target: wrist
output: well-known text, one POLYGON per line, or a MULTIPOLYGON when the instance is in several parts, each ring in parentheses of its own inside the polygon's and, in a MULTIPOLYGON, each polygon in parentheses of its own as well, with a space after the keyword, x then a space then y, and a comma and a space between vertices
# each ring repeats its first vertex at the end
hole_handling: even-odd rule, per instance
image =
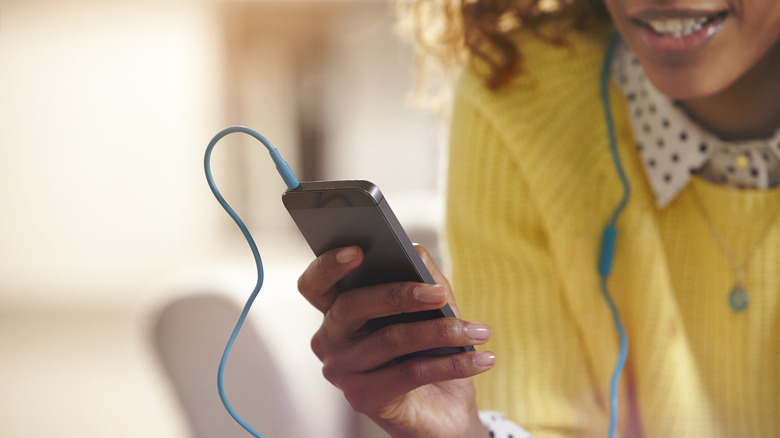
POLYGON ((485 425, 484 425, 479 417, 478 413, 474 411, 469 422, 469 427, 468 432, 466 436, 470 438, 490 438, 491 436, 489 431, 485 425))

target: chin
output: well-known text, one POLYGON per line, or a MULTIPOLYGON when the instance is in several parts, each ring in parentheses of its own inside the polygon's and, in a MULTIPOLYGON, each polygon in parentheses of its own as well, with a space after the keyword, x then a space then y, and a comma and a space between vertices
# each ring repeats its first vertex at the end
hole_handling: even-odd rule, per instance
MULTIPOLYGON (((683 101, 688 100, 696 100, 714 96, 721 93, 730 87, 736 79, 722 74, 716 75, 712 74, 713 70, 709 68, 691 68, 691 66, 676 69, 662 68, 654 68, 654 66, 646 66, 645 70, 647 77, 660 92, 671 99, 683 101)), ((724 69, 718 69, 723 74, 724 69)))
POLYGON ((690 100, 697 100, 716 95, 718 90, 705 86, 699 82, 693 81, 682 81, 677 78, 668 79, 666 78, 660 79, 655 79, 649 76, 649 79, 658 90, 667 97, 673 100, 683 101, 690 100))

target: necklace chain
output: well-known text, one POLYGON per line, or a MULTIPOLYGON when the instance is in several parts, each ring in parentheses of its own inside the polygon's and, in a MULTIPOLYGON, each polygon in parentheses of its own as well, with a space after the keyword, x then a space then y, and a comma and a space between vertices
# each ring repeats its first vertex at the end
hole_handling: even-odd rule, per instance
POLYGON ((762 244, 772 227, 777 221, 780 216, 780 205, 776 210, 769 221, 764 227, 760 235, 750 248, 743 261, 739 263, 728 246, 724 237, 718 229, 700 197, 694 183, 693 182, 690 186, 693 199, 695 203, 722 252, 724 253, 735 276, 735 284, 730 292, 729 298, 729 302, 733 310, 738 311, 744 310, 747 306, 748 296, 744 286, 745 278, 745 271, 750 261, 762 244))

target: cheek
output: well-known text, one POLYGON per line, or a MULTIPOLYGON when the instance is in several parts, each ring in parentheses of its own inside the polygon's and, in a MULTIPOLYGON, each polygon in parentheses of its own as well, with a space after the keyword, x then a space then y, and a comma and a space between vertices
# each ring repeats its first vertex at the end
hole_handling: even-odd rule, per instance
POLYGON ((619 21, 620 18, 625 16, 625 7, 624 0, 602 0, 607 9, 609 14, 613 21, 619 28, 622 27, 619 21))
POLYGON ((744 49, 751 49, 755 51, 761 50, 763 47, 765 51, 777 43, 780 38, 780 1, 774 0, 764 1, 748 2, 743 9, 741 18, 738 22, 738 31, 740 39, 746 43, 744 49))

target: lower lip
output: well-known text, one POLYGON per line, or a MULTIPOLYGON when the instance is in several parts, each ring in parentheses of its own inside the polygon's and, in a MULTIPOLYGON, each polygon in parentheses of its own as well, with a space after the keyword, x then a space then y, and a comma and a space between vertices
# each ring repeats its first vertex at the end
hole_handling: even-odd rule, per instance
POLYGON ((724 19, 720 19, 716 21, 708 24, 701 29, 684 37, 670 37, 661 35, 644 26, 640 26, 640 34, 642 38, 651 51, 663 56, 676 56, 689 54, 699 50, 707 44, 722 28, 724 23, 724 19))

